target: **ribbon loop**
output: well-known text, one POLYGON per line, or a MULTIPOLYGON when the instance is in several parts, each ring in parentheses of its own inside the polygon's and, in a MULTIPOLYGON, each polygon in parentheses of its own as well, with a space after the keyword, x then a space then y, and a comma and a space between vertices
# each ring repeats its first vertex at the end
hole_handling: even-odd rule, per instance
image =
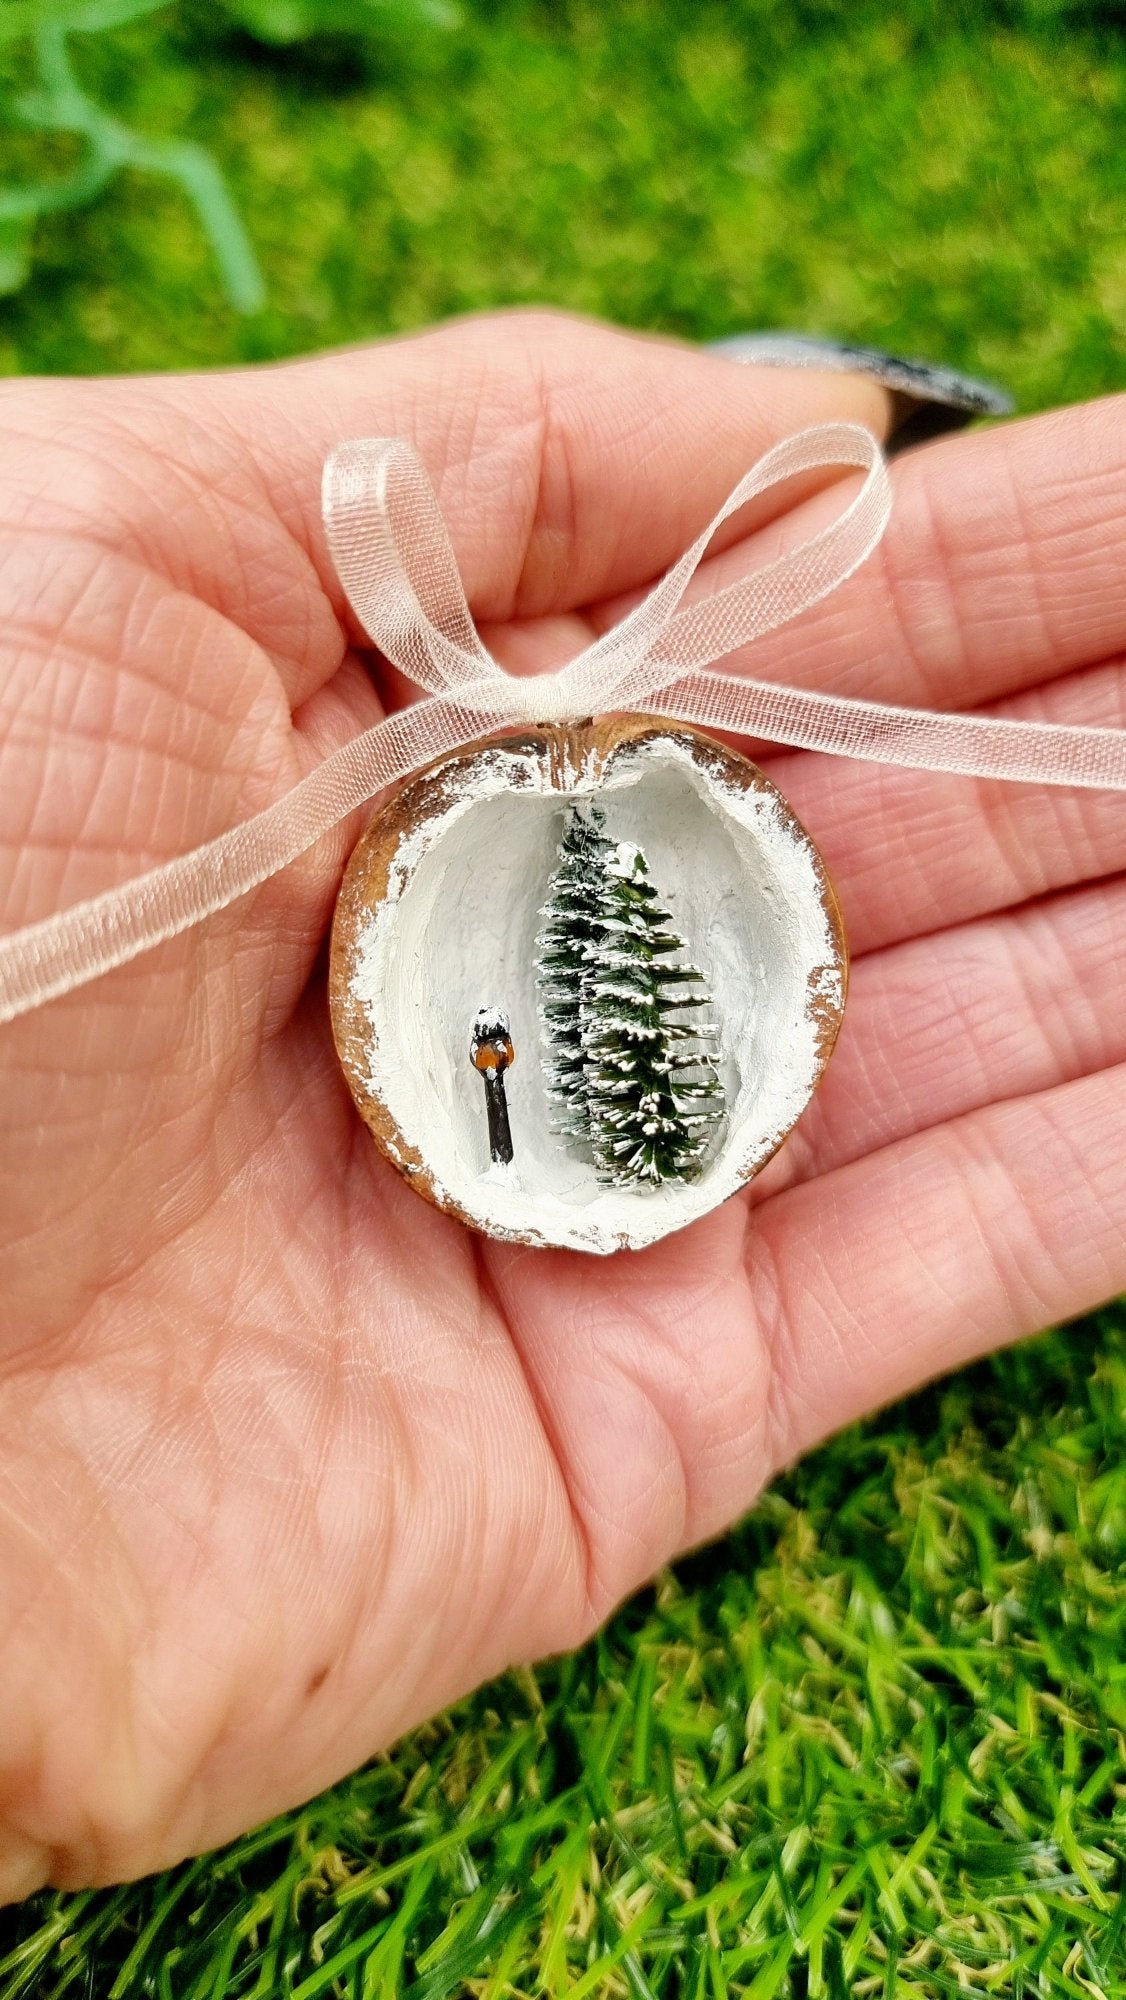
POLYGON ((587 694, 582 712, 639 706, 687 667, 724 658, 756 638, 787 623, 841 585, 867 559, 882 538, 891 514, 892 494, 885 461, 873 435, 857 424, 837 423, 811 427, 774 446, 739 483, 694 544, 632 615, 573 664, 587 694), (753 499, 788 479, 831 466, 855 467, 866 475, 858 493, 836 519, 812 537, 744 578, 682 610, 684 592, 720 527, 753 499), (620 639, 625 634, 634 641, 634 658, 620 639))
POLYGON ((398 438, 350 439, 334 449, 325 463, 322 481, 322 511, 328 545, 345 594, 358 621, 381 653, 419 686, 435 694, 470 688, 502 672, 479 638, 470 613, 450 539, 422 460, 412 445, 398 438))
POLYGON ((891 488, 882 454, 872 434, 854 423, 811 426, 771 448, 741 480, 693 544, 635 609, 563 668, 527 683, 509 676, 484 647, 473 622, 450 541, 422 460, 405 440, 351 439, 336 448, 324 465, 322 504, 328 545, 351 607, 379 651, 428 693, 454 692, 468 708, 491 709, 499 698, 512 719, 551 721, 633 705, 668 681, 670 672, 723 656, 794 617, 843 582, 876 547, 891 512, 891 488), (685 593, 719 528, 751 500, 790 478, 835 465, 854 467, 866 475, 860 491, 835 522, 774 561, 687 610, 680 609, 685 593))
POLYGON ((801 747, 917 768, 1023 781, 1126 790, 1126 732, 918 711, 770 684, 714 669, 715 663, 790 620, 840 586, 876 547, 887 525, 892 494, 878 443, 858 425, 828 424, 801 432, 770 449, 734 490, 696 541, 634 610, 556 673, 515 679, 491 656, 476 631, 435 494, 414 447, 399 439, 351 440, 332 453, 324 469, 323 502, 327 538, 347 599, 373 644, 429 695, 353 739, 264 811, 180 858, 0 940, 0 1022, 11 1020, 129 960, 219 911, 296 860, 339 822, 393 782, 471 739, 508 723, 561 720, 615 708, 631 708, 801 747), (790 477, 836 465, 864 473, 860 486, 836 519, 804 542, 716 593, 685 604, 689 586, 718 528, 750 500, 790 477))

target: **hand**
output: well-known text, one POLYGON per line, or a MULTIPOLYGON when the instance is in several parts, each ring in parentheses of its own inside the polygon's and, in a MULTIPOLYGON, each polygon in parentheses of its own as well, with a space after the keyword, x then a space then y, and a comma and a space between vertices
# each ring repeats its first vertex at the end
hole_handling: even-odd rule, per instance
MULTIPOLYGON (((645 1253, 603 1260, 494 1245, 425 1206, 377 1153, 339 1077, 327 1024, 321 947, 354 826, 201 929, 0 1032, 4 1120, 0 1151, 0 1887, 5 1895, 129 1876, 219 1841, 320 1787, 507 1662, 575 1644, 667 1556, 723 1529, 778 1467, 843 1421, 988 1348, 1090 1306, 1126 1283, 1126 1019, 1120 983, 1126 824, 1118 798, 892 772, 808 754, 764 759, 822 846, 837 880, 856 962, 846 1026, 825 1083, 794 1137, 749 1193, 645 1253)), ((856 378, 766 370, 537 315, 462 326, 416 340, 247 375, 6 386, 0 556, 0 924, 11 929, 193 846, 262 807, 406 690, 348 646, 317 517, 320 463, 341 436, 406 433, 428 460, 486 640, 515 668, 555 666, 676 556, 763 447, 804 423, 841 415, 885 426, 884 392, 856 378)), ((882 552, 829 603, 755 649, 756 673, 900 701, 1121 724, 1126 410, 1113 402, 926 448, 897 466, 898 509, 882 552)), ((808 493, 783 527, 760 514, 711 563, 711 582, 755 562, 828 502, 808 493)))

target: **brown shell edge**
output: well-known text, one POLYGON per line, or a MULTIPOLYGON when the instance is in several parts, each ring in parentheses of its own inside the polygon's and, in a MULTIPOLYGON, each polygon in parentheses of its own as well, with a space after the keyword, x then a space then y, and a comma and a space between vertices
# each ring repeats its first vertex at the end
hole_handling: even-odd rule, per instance
MULTIPOLYGON (((460 775, 486 753, 534 754, 545 764, 551 789, 571 791, 575 774, 589 774, 591 759, 599 776, 617 754, 653 738, 674 735, 691 743, 694 762, 744 789, 770 791, 812 852, 824 908, 837 956, 810 974, 809 1008, 817 1026, 818 1046, 814 1091, 821 1082, 841 1026, 848 987, 848 951, 838 898, 820 850, 785 798, 755 763, 687 723, 666 724, 641 715, 620 715, 564 725, 548 724, 484 737, 438 759, 406 782, 373 817, 349 859, 333 917, 329 964, 329 1008, 336 1050, 354 1100, 379 1149, 425 1200, 480 1233, 483 1225, 434 1181, 418 1149, 407 1141, 383 1100, 371 1086, 363 1053, 370 1045, 373 1025, 353 990, 357 937, 364 914, 386 898, 394 864, 404 837, 440 816, 460 788, 460 775), (821 976, 839 970, 842 982, 840 1004, 831 1003, 817 987, 821 976)), ((530 1246, 559 1247, 532 1230, 507 1230, 499 1225, 486 1233, 530 1246)), ((768 1154, 739 1176, 744 1185, 764 1169, 790 1135, 791 1125, 768 1154)))

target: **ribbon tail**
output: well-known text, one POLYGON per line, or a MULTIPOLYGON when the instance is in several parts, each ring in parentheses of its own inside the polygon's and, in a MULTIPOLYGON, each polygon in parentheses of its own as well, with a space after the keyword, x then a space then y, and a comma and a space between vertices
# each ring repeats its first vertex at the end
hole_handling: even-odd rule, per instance
POLYGON ((98 977, 219 912, 300 858, 346 817, 392 783, 507 720, 502 711, 490 717, 435 698, 403 709, 346 744, 271 806, 201 846, 130 881, 0 939, 0 1023, 6 1023, 98 977))
POLYGON ((1126 734, 1123 730, 920 710, 782 686, 729 674, 699 670, 672 681, 641 704, 647 712, 781 745, 909 768, 980 778, 1126 792, 1126 734))

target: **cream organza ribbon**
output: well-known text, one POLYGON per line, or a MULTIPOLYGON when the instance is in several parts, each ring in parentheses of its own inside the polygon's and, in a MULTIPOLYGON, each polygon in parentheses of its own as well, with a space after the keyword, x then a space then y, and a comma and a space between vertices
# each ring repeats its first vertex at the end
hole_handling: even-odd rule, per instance
POLYGON ((188 854, 0 940, 0 1023, 29 1011, 197 924, 285 868, 360 804, 434 758, 505 724, 559 721, 612 710, 637 710, 786 744, 917 768, 1025 781, 1126 790, 1126 732, 925 712, 790 688, 713 670, 715 663, 795 617, 842 585, 878 544, 890 515, 891 489, 879 445, 863 427, 840 422, 806 429, 767 452, 735 488, 714 519, 657 586, 628 616, 557 673, 513 678, 491 657, 475 631, 434 490, 413 447, 397 439, 354 440, 337 447, 324 468, 323 507, 329 545, 350 603, 376 647, 430 696, 359 735, 268 808, 188 854), (860 488, 833 523, 737 583, 683 606, 684 593, 718 527, 752 498, 796 474, 835 466, 852 467, 865 474, 860 488))

